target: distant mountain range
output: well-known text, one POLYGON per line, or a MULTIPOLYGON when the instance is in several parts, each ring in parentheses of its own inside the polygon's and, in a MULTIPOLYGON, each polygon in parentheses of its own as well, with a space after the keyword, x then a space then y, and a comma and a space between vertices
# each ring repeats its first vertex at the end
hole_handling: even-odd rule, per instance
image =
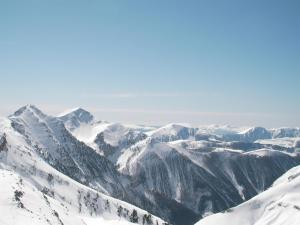
MULTIPOLYGON (((30 224, 91 224, 100 220, 103 224, 127 224, 131 223, 146 224, 158 224, 191 225, 200 220, 199 224, 214 224, 209 221, 218 221, 219 215, 225 215, 224 221, 235 218, 233 213, 212 214, 228 210, 236 206, 237 212, 250 210, 253 200, 263 195, 268 188, 277 191, 275 187, 270 188, 274 181, 290 169, 300 164, 300 128, 290 128, 267 129, 260 127, 243 128, 227 126, 210 126, 194 127, 182 124, 171 124, 161 127, 154 127, 113 123, 96 119, 92 114, 81 108, 70 110, 56 117, 47 115, 33 105, 26 105, 6 118, 0 118, 0 184, 0 192, 8 194, 0 196, 0 212, 14 211, 14 217, 6 216, 0 218, 0 224, 20 224, 23 220, 30 224)), ((258 215, 262 211, 257 210, 258 215)))

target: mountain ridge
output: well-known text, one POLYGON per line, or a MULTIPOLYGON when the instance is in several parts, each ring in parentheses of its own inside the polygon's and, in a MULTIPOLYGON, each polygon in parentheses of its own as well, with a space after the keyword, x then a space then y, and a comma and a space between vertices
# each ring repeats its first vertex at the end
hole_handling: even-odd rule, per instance
MULTIPOLYGON (((99 121, 89 112, 80 108, 58 117, 46 115, 34 105, 25 105, 0 123, 0 156, 10 156, 7 152, 13 140, 20 138, 25 141, 19 147, 31 149, 32 153, 25 150, 26 154, 34 154, 47 164, 47 168, 54 168, 63 174, 86 186, 104 194, 123 200, 146 210, 153 215, 156 215, 175 225, 190 225, 202 218, 238 205, 269 188, 275 180, 293 166, 300 165, 300 158, 298 144, 299 138, 296 128, 281 128, 272 130, 258 127, 250 128, 240 128, 225 126, 194 127, 175 123, 157 128, 152 128, 99 121), (7 130, 15 131, 7 138, 7 130)), ((5 157, 1 159, 3 169, 7 168, 7 161, 5 157)), ((22 166, 31 168, 30 164, 22 166)), ((16 150, 18 146, 13 145, 16 150)))

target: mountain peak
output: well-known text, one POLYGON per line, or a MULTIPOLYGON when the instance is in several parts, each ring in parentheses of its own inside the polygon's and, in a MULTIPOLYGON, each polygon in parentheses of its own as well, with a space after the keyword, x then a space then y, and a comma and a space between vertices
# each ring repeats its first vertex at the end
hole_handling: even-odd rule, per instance
POLYGON ((246 129, 246 130, 239 132, 239 134, 249 134, 247 135, 252 134, 259 133, 263 134, 265 133, 269 133, 269 132, 266 128, 257 126, 255 127, 251 127, 246 129))
POLYGON ((68 110, 58 116, 64 122, 66 126, 69 130, 73 130, 77 128, 82 124, 87 124, 91 123, 94 119, 94 117, 91 113, 86 110, 82 108, 78 107, 70 110, 68 110))
POLYGON ((57 117, 62 117, 70 115, 79 115, 83 113, 87 114, 91 114, 91 113, 84 109, 80 107, 76 107, 76 108, 69 109, 58 115, 60 116, 57 117))
POLYGON ((32 112, 40 116, 44 116, 42 117, 46 116, 41 110, 34 105, 30 104, 28 104, 24 106, 18 109, 18 110, 13 113, 13 116, 19 116, 25 113, 26 112, 32 112))

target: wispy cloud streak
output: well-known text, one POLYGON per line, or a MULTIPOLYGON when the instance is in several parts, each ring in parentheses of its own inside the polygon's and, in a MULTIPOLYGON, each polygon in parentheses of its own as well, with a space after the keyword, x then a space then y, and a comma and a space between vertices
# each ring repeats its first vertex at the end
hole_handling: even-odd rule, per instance
POLYGON ((217 93, 211 93, 191 92, 184 92, 186 93, 181 92, 175 93, 177 92, 171 93, 173 92, 168 93, 168 92, 163 93, 157 92, 144 92, 140 93, 136 92, 137 93, 82 93, 80 96, 84 98, 138 98, 142 97, 149 98, 162 98, 160 97, 167 98, 186 97, 191 97, 210 96, 216 96, 219 94, 217 93))
POLYGON ((201 111, 181 110, 164 110, 146 109, 142 109, 122 108, 91 108, 92 111, 97 113, 102 112, 126 113, 132 113, 153 114, 159 114, 180 115, 184 115, 189 116, 187 115, 200 116, 226 116, 231 117, 240 116, 244 116, 265 117, 271 117, 275 116, 274 114, 264 113, 256 113, 232 112, 211 112, 201 111))

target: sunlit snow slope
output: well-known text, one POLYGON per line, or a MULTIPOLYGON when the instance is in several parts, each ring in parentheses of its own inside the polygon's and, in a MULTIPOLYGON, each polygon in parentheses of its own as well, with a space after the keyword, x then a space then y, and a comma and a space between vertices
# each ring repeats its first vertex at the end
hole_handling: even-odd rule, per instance
POLYGON ((277 180, 274 183, 270 188, 248 201, 234 208, 229 209, 223 212, 205 218, 195 225, 228 225, 226 224, 235 225, 298 225, 300 220, 300 166, 297 167, 293 168, 287 172, 277 180))
MULTIPOLYGON (((152 215, 147 212, 125 202, 115 199, 79 183, 57 170, 49 164, 46 157, 41 157, 40 149, 43 154, 47 154, 46 150, 50 149, 54 150, 53 155, 60 153, 59 143, 56 143, 55 136, 50 132, 48 138, 44 136, 44 132, 41 132, 41 126, 36 126, 35 120, 42 119, 43 115, 38 115, 41 117, 25 117, 24 112, 29 113, 39 113, 30 108, 25 109, 8 119, 4 118, 0 118, 0 224, 7 225, 26 224, 46 224, 75 225, 79 224, 86 225, 98 223, 105 224, 115 224, 128 224, 130 220, 143 225, 144 216, 154 223, 163 224, 162 220, 152 215), (17 124, 22 124, 19 129, 23 128, 24 134, 14 127, 17 124), (33 143, 38 143, 40 147, 34 147, 33 143), (34 118, 34 121, 29 121, 28 118, 34 118), (53 148, 46 147, 49 145, 53 146, 53 148)), ((50 130, 52 128, 46 125, 49 123, 44 123, 46 128, 50 130)))

